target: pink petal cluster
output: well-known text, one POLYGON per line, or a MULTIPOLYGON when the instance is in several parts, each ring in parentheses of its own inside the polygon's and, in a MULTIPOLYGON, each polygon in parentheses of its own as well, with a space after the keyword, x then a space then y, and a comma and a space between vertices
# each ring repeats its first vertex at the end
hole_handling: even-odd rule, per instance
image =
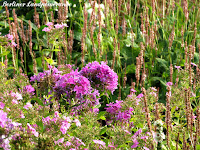
POLYGON ((35 89, 30 85, 27 85, 23 87, 23 92, 26 93, 31 94, 29 95, 34 95, 34 93, 35 89))
POLYGON ((31 103, 29 102, 27 102, 25 106, 23 108, 27 110, 28 110, 28 109, 33 107, 31 103))
POLYGON ((84 66, 80 72, 80 74, 88 78, 91 83, 92 87, 100 91, 109 90, 113 93, 117 88, 118 82, 118 77, 116 73, 104 62, 101 62, 101 65, 99 62, 95 61, 91 63, 88 63, 85 67, 84 66))
POLYGON ((38 131, 37 133, 36 130, 28 123, 27 122, 28 130, 28 131, 32 133, 34 136, 38 137, 39 135, 38 131))
POLYGON ((94 143, 97 144, 101 145, 105 147, 106 143, 100 140, 93 140, 94 143))

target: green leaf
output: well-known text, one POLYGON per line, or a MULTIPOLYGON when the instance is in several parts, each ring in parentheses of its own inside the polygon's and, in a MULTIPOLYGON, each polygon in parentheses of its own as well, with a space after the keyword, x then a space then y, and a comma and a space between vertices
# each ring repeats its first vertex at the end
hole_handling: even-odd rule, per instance
POLYGON ((44 106, 44 105, 41 99, 37 98, 32 98, 32 100, 35 100, 39 105, 44 106))
POLYGON ((136 68, 135 64, 130 64, 132 65, 128 65, 126 69, 127 74, 130 73, 135 73, 136 68))
POLYGON ((105 127, 101 129, 100 134, 101 135, 105 133, 106 133, 107 129, 107 127, 105 127))
POLYGON ((106 111, 101 111, 97 116, 98 119, 100 119, 104 120, 105 119, 104 115, 106 114, 106 111))
POLYGON ((38 125, 40 132, 43 132, 45 128, 45 126, 44 126, 42 121, 37 121, 36 124, 38 125))
POLYGON ((167 61, 163 59, 159 58, 156 58, 157 63, 158 61, 159 66, 163 67, 165 70, 168 70, 167 63, 167 61))
POLYGON ((2 53, 1 52, 0 57, 10 54, 9 53, 11 52, 7 51, 6 51, 2 53))
POLYGON ((48 64, 49 63, 50 65, 54 65, 58 63, 55 62, 53 62, 55 61, 50 58, 48 58, 44 57, 48 64))
MULTIPOLYGON (((36 25, 31 22, 31 26, 37 33, 38 31, 38 29, 36 25)), ((29 24, 29 20, 23 19, 22 20, 27 23, 28 24, 29 24)), ((21 19, 18 18, 19 21, 21 21, 21 19)))
POLYGON ((153 77, 149 80, 152 81, 159 81, 163 86, 167 86, 166 85, 165 79, 164 81, 161 77, 153 77))

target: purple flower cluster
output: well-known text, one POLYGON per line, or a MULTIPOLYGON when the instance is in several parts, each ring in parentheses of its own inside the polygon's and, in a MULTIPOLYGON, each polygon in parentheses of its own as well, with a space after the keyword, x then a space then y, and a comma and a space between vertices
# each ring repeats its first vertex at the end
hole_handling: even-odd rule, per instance
POLYGON ((8 137, 8 136, 15 127, 17 127, 21 126, 21 123, 14 122, 10 119, 7 117, 7 113, 2 110, 0 110, 0 128, 6 129, 5 130, 6 132, 2 134, 1 132, 0 141, 0 147, 6 150, 10 149, 10 144, 9 146, 10 140, 12 138, 8 137), (7 135, 4 135, 5 134, 7 135))
MULTIPOLYGON (((49 22, 45 24, 49 27, 44 27, 42 31, 46 32, 50 32, 53 28, 53 23, 52 22, 49 22)), ((55 29, 63 29, 64 27, 68 27, 66 23, 60 23, 62 24, 58 24, 54 25, 55 29)))
POLYGON ((4 36, 8 38, 7 39, 11 42, 10 43, 9 42, 7 46, 14 47, 18 46, 17 45, 14 40, 14 36, 10 34, 8 34, 4 36))
MULTIPOLYGON (((100 63, 95 61, 86 65, 79 73, 77 68, 74 72, 71 65, 66 65, 57 67, 60 69, 54 68, 56 67, 49 66, 49 70, 43 72, 33 76, 30 81, 34 81, 46 83, 51 83, 50 87, 49 85, 51 92, 50 90, 51 95, 53 93, 56 98, 59 99, 63 96, 70 105, 72 104, 77 106, 73 107, 72 111, 80 110, 88 108, 99 104, 99 98, 100 94, 99 91, 109 90, 113 93, 116 88, 117 90, 118 78, 118 77, 116 73, 108 66, 103 62, 100 63)), ((28 92, 33 92, 32 88, 28 86, 27 85, 24 89, 28 92)), ((51 26, 51 24, 48 25, 51 26)))
POLYGON ((102 63, 100 65, 99 62, 95 61, 93 62, 88 64, 84 67, 82 69, 79 73, 89 79, 90 83, 91 81, 91 86, 96 89, 100 91, 109 90, 113 93, 116 88, 117 90, 118 81, 118 77, 116 73, 104 62, 100 62, 102 63))
POLYGON ((108 113, 110 113, 111 117, 111 119, 123 121, 128 121, 131 117, 133 109, 131 106, 128 110, 122 111, 122 107, 121 105, 123 101, 120 101, 116 100, 116 103, 112 103, 108 104, 105 105, 110 107, 105 108, 108 113))
POLYGON ((30 78, 30 82, 37 81, 39 82, 46 77, 51 76, 53 78, 54 78, 55 81, 59 79, 61 75, 62 71, 60 71, 55 67, 53 67, 49 65, 48 67, 50 67, 48 68, 50 69, 43 72, 37 74, 39 75, 35 75, 30 78))
POLYGON ((70 97, 73 92, 76 92, 76 97, 81 97, 79 96, 85 95, 89 92, 91 88, 89 80, 83 76, 79 75, 80 74, 76 71, 72 71, 68 74, 66 74, 60 77, 60 79, 55 83, 54 90, 57 94, 66 94, 67 97, 70 97))
POLYGON ((80 127, 81 125, 80 121, 77 119, 71 120, 70 117, 63 116, 62 118, 59 117, 59 113, 57 110, 54 114, 54 117, 51 119, 48 115, 47 117, 42 119, 43 124, 50 127, 50 128, 53 127, 53 124, 59 124, 60 130, 62 134, 66 134, 68 129, 69 129, 73 121, 75 123, 77 127, 80 127))
POLYGON ((35 89, 30 85, 27 85, 23 87, 23 92, 31 95, 35 95, 34 94, 35 89))

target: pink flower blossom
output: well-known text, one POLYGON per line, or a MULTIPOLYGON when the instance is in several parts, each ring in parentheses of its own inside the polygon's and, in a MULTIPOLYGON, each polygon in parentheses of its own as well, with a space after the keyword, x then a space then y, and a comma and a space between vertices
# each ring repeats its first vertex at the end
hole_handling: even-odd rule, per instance
POLYGON ((39 135, 38 131, 37 133, 36 131, 28 122, 27 125, 30 132, 31 130, 31 133, 35 135, 37 138, 39 135))
POLYGON ((61 134, 66 134, 67 131, 71 125, 70 123, 64 122, 63 122, 61 126, 60 131, 63 133, 61 134))
POLYGON ((134 89, 132 87, 130 91, 134 93, 136 92, 138 92, 134 89))
POLYGON ((53 23, 52 22, 48 22, 45 24, 49 27, 53 26, 53 23))
POLYGON ((54 116, 55 118, 59 118, 59 112, 57 111, 55 111, 54 116))
POLYGON ((139 142, 135 139, 133 141, 134 144, 130 147, 132 148, 134 148, 138 147, 139 142))
POLYGON ((77 119, 75 119, 74 122, 75 122, 77 127, 81 126, 81 124, 79 120, 77 119))
POLYGON ((8 34, 4 36, 8 38, 8 40, 11 40, 11 42, 14 38, 14 36, 10 34, 8 34))
POLYGON ((172 86, 174 84, 171 82, 167 82, 166 85, 168 86, 172 86))
POLYGON ((144 96, 141 92, 137 97, 138 98, 142 98, 144 96))
POLYGON ((100 112, 99 111, 99 109, 97 108, 93 108, 93 112, 96 113, 100 112))
POLYGON ((12 104, 19 104, 19 102, 15 99, 13 99, 12 102, 12 104))
POLYGON ((2 102, 0 102, 0 109, 4 109, 5 104, 2 102))
POLYGON ((51 29, 47 27, 43 27, 45 28, 41 31, 50 32, 51 30, 51 29))
POLYGON ((176 66, 175 64, 175 68, 179 70, 181 67, 182 66, 176 66))
POLYGON ((72 145, 71 142, 67 141, 65 145, 65 146, 69 146, 68 147, 72 145))
POLYGON ((56 141, 53 142, 56 144, 56 145, 64 142, 64 138, 62 138, 56 141))
POLYGON ((68 27, 66 23, 62 24, 64 23, 60 24, 58 24, 54 25, 56 29, 63 29, 64 27, 68 27))
POLYGON ((72 122, 71 121, 70 117, 63 116, 63 119, 68 122, 72 122))
POLYGON ((93 140, 94 143, 97 144, 101 145, 105 147, 105 145, 106 143, 100 140, 93 140))
POLYGON ((23 108, 27 110, 28 110, 28 109, 33 107, 31 103, 29 102, 27 102, 25 106, 23 108))
POLYGON ((11 45, 12 47, 16 47, 18 45, 13 41, 12 40, 11 45))
POLYGON ((23 99, 21 94, 17 92, 16 93, 12 92, 11 95, 13 97, 17 99, 18 100, 22 100, 23 99))

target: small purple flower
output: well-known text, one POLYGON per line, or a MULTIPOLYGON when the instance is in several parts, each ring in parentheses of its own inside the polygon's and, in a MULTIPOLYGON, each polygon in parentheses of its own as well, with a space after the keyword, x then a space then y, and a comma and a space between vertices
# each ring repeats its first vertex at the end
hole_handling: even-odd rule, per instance
POLYGON ((62 138, 56 141, 54 141, 55 145, 59 144, 64 142, 64 138, 62 138))
POLYGON ((2 110, 0 110, 0 127, 3 128, 6 126, 6 122, 8 121, 7 114, 7 113, 2 110))
POLYGON ((28 110, 28 109, 33 107, 31 103, 29 102, 27 102, 25 106, 23 108, 27 110, 28 110))
POLYGON ((94 108, 93 111, 94 113, 98 113, 99 111, 99 109, 98 108, 94 108))
POLYGON ((47 32, 50 32, 52 30, 48 27, 43 27, 45 28, 41 31, 47 32))
POLYGON ((133 141, 134 144, 130 147, 132 148, 134 148, 138 147, 139 142, 135 139, 133 141))
POLYGON ((81 124, 79 120, 77 119, 75 119, 74 122, 75 122, 77 127, 81 126, 81 124))
POLYGON ((0 102, 0 109, 4 109, 5 104, 2 102, 0 102))
POLYGON ((176 66, 175 64, 175 68, 179 70, 181 67, 182 66, 176 66))
POLYGON ((145 96, 141 93, 137 96, 137 98, 141 98, 145 96))
POLYGON ((174 84, 171 82, 167 82, 166 85, 168 86, 172 86, 174 84))
POLYGON ((130 91, 133 93, 135 93, 138 92, 134 89, 132 87, 130 91))
POLYGON ((67 141, 65 145, 65 146, 69 146, 68 147, 72 145, 71 142, 67 141))
POLYGON ((106 143, 100 140, 93 140, 94 143, 97 144, 101 145, 105 147, 105 145, 106 143))
POLYGON ((36 132, 36 130, 28 123, 27 122, 28 130, 37 137, 40 135, 38 134, 40 133, 36 132))
POLYGON ((66 134, 67 130, 70 128, 71 124, 67 122, 62 122, 62 124, 60 130, 62 133, 62 134, 66 134))
POLYGON ((45 24, 49 27, 53 26, 53 23, 52 22, 48 22, 45 24))
POLYGON ((30 85, 27 85, 23 87, 23 91, 26 93, 31 94, 29 95, 34 95, 34 93, 35 89, 30 85))

